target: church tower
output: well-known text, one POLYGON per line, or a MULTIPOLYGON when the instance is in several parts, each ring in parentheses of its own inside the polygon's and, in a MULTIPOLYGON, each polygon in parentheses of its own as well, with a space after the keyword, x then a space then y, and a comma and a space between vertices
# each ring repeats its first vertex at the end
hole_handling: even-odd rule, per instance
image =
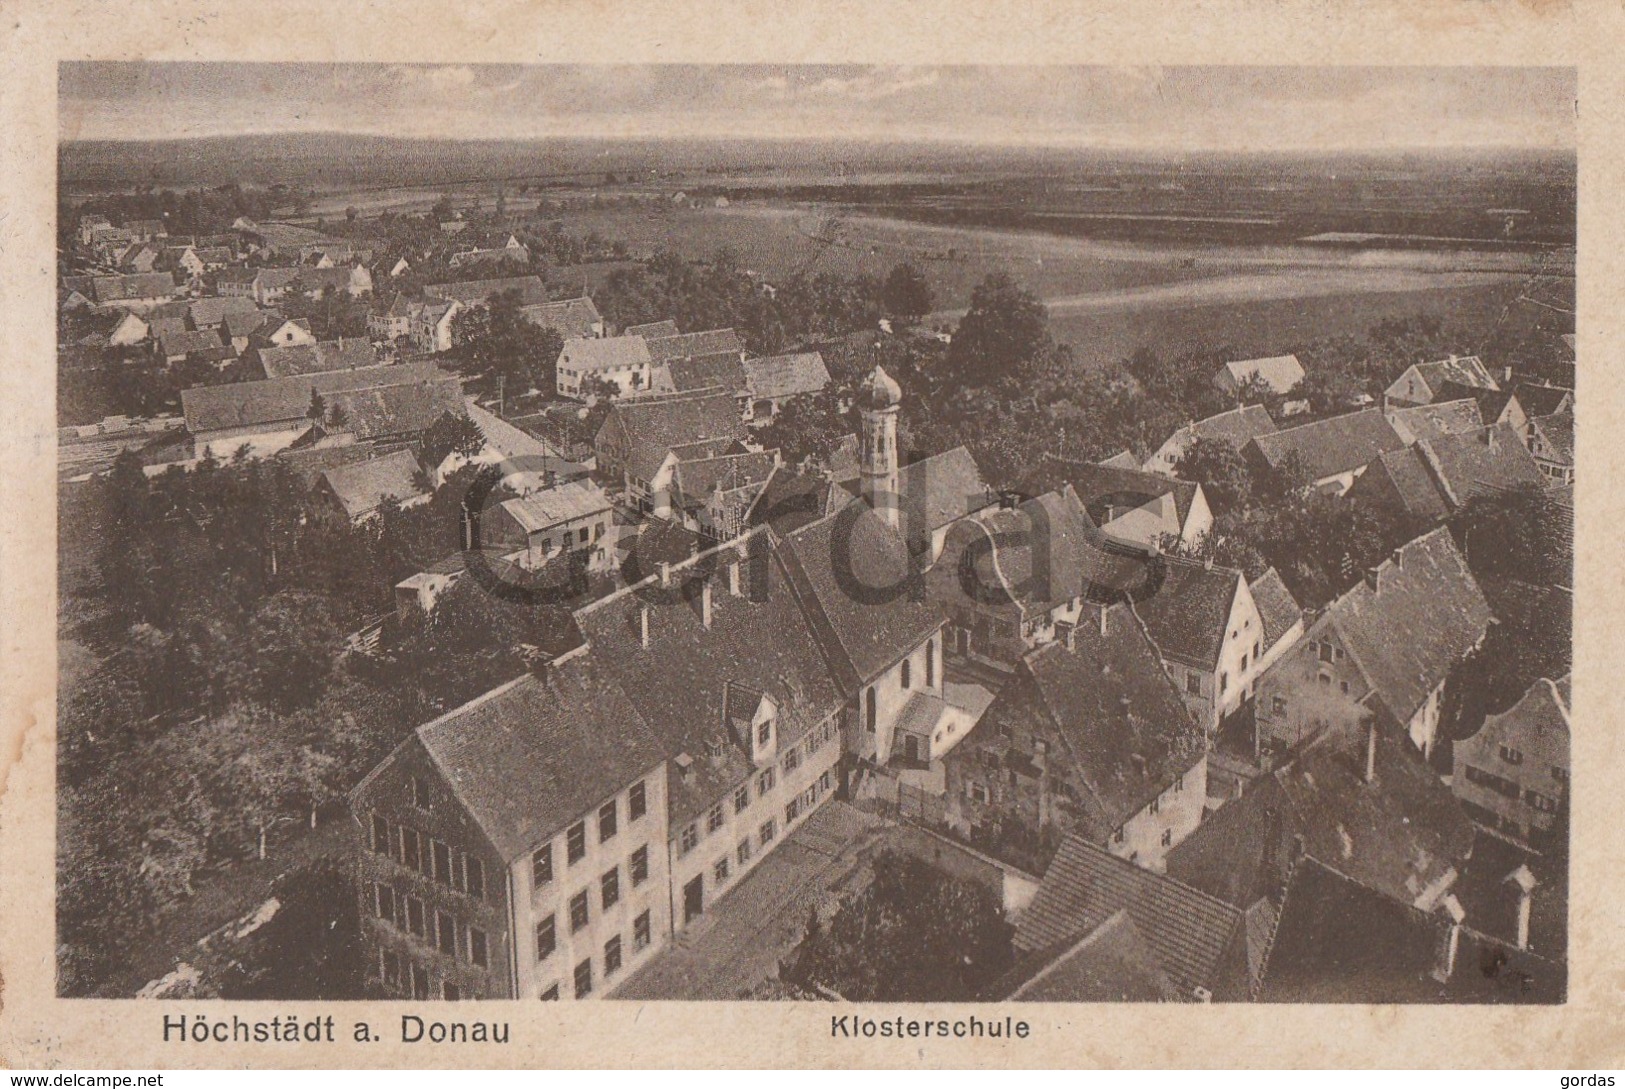
POLYGON ((859 395, 862 423, 860 458, 862 496, 893 529, 901 529, 899 459, 897 444, 897 423, 901 399, 901 388, 878 364, 862 386, 859 395))

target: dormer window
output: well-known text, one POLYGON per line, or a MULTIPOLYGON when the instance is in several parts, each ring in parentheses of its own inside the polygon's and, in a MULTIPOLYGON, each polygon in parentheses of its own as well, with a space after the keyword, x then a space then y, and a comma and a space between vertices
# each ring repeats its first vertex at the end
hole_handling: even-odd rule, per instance
POLYGON ((759 723, 757 727, 757 743, 759 747, 764 747, 770 744, 772 736, 772 719, 768 718, 759 723))

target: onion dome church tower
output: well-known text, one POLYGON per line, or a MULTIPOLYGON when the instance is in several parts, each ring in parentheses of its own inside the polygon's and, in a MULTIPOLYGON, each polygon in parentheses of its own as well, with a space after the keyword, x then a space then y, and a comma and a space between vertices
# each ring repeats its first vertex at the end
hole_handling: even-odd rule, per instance
POLYGON ((900 530, 899 459, 897 444, 897 425, 902 393, 898 384, 878 364, 861 387, 858 398, 862 422, 860 449, 861 495, 892 529, 900 530))

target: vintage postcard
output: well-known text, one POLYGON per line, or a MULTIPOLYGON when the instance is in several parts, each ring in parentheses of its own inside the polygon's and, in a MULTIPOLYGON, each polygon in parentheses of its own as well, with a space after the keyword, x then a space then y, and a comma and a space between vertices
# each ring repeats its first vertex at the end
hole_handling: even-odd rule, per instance
POLYGON ((704 7, 642 15, 590 5, 490 5, 483 24, 421 4, 384 23, 177 4, 128 20, 29 8, 7 29, 8 169, 4 763, 0 767, 0 1063, 12 1066, 1619 1066, 1614 708, 1603 655, 1617 621, 1607 579, 1618 191, 1616 11, 1442 3, 1346 15, 1319 5, 1049 7, 1015 23, 967 8, 809 8, 809 29, 704 7))

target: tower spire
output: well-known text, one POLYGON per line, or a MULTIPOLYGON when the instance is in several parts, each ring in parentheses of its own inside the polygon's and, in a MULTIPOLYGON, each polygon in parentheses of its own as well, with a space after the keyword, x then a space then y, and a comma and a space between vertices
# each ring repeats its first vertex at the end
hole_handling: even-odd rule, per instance
POLYGON ((859 396, 862 424, 860 459, 862 497, 892 529, 901 530, 897 436, 897 422, 902 395, 899 385, 877 364, 862 386, 859 396))

